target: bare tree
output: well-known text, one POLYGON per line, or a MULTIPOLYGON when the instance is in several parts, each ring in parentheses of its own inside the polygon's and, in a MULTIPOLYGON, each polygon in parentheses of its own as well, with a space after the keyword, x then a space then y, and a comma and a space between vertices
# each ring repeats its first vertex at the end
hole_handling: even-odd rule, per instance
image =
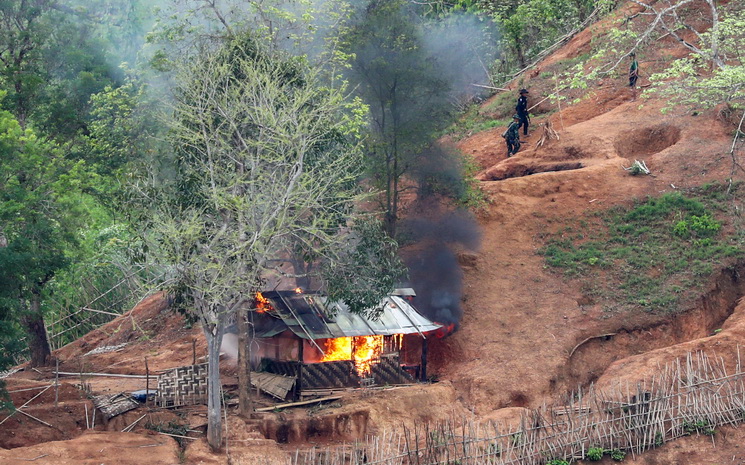
POLYGON ((179 80, 173 126, 173 141, 178 154, 177 178, 161 199, 150 199, 156 210, 147 234, 153 255, 170 270, 170 287, 199 321, 207 338, 209 370, 208 441, 215 450, 221 446, 219 351, 227 319, 248 305, 266 273, 281 273, 275 259, 297 244, 312 250, 314 256, 332 256, 335 250, 331 245, 340 240, 341 225, 352 217, 359 191, 358 170, 362 163, 354 136, 357 123, 345 116, 348 106, 342 93, 320 85, 317 73, 299 62, 267 52, 245 35, 231 40, 215 51, 202 52, 191 65, 185 66, 179 80))

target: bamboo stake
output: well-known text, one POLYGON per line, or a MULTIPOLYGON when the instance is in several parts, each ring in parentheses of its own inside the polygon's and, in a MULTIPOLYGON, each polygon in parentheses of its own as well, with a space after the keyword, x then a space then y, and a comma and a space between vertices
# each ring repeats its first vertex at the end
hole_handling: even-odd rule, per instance
POLYGON ((559 94, 558 79, 557 75, 554 71, 555 91, 555 93, 557 97, 557 103, 560 120, 562 128, 562 132, 565 128, 564 127, 561 106, 561 99, 559 94))
POLYGON ((32 462, 44 457, 46 457, 50 454, 43 454, 41 455, 40 455, 31 459, 17 458, 14 459, 16 460, 27 461, 32 462))
POLYGON ((477 84, 470 84, 473 86, 489 89, 503 91, 510 91, 510 89, 483 85, 477 84))
POLYGON ((75 376, 86 377, 111 377, 126 378, 145 379, 148 375, 129 375, 125 374, 105 373, 81 372, 76 373, 70 372, 54 372, 57 374, 64 376, 75 376))
POLYGON ((49 385, 45 386, 39 386, 30 388, 26 388, 8 391, 6 391, 10 394, 11 393, 23 392, 41 389, 43 389, 46 387, 52 386, 53 385, 49 385))
POLYGON ((149 390, 150 392, 149 385, 149 368, 148 363, 146 355, 145 358, 144 356, 146 376, 145 377, 146 381, 145 400, 145 406, 149 406, 149 390))
POLYGON ((19 409, 17 412, 28 417, 41 423, 47 426, 52 428, 57 429, 57 428, 50 424, 28 413, 24 411, 19 409))
POLYGON ((148 414, 143 414, 143 415, 139 417, 139 418, 129 425, 124 428, 121 432, 128 432, 132 431, 132 430, 140 420, 141 420, 148 414))
POLYGON ((55 358, 55 363, 56 367, 55 372, 55 397, 54 404, 55 410, 58 406, 59 388, 59 358, 55 358))

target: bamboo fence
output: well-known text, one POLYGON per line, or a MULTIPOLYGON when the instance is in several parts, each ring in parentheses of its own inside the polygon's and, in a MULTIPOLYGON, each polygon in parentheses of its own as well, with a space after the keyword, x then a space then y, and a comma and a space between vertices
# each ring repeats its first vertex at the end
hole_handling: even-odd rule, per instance
POLYGON ((563 406, 551 408, 544 406, 523 416, 518 427, 505 429, 494 423, 480 424, 473 420, 449 421, 433 425, 426 424, 369 437, 358 443, 323 449, 297 450, 290 461, 292 465, 541 465, 555 459, 570 461, 585 458, 590 448, 636 454, 683 436, 694 434, 713 435, 716 427, 736 424, 745 420, 745 374, 742 369, 738 347, 735 369, 730 374, 721 359, 711 358, 702 352, 692 353, 660 369, 655 377, 633 385, 620 386, 605 394, 592 386, 584 392, 574 392, 563 406))

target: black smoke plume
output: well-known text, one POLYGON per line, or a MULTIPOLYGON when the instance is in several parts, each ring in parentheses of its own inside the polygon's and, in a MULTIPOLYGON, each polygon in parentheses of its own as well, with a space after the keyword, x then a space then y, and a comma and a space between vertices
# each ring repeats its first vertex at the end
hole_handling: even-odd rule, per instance
POLYGON ((401 222, 401 236, 413 243, 405 249, 404 260, 409 270, 409 285, 418 293, 413 302, 419 311, 432 320, 456 330, 462 314, 461 304, 463 273, 458 261, 458 253, 478 250, 480 239, 478 226, 472 214, 464 210, 445 207, 433 199, 417 201, 417 207, 411 209, 420 213, 401 222))

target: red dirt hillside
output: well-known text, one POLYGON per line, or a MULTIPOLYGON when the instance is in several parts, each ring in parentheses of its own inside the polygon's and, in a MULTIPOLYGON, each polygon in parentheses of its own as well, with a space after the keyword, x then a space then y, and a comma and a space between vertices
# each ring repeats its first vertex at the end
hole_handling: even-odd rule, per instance
MULTIPOLYGON (((549 269, 539 254, 540 236, 588 213, 730 177, 731 126, 712 110, 693 116, 682 111, 662 114, 663 100, 632 99, 624 78, 606 81, 580 95, 576 90, 568 96, 582 98, 578 104, 563 103, 559 113, 547 102, 539 105, 528 142, 516 156, 507 159, 502 127, 470 135, 456 143, 463 152, 472 155, 481 169, 477 176, 489 204, 477 214, 483 240, 479 252, 461 257, 464 273, 463 315, 458 332, 430 344, 429 365, 440 382, 368 393, 352 393, 323 407, 270 412, 245 422, 230 410, 232 463, 282 463, 295 448, 357 440, 401 425, 473 415, 479 420, 496 419, 515 424, 524 409, 560 401, 571 389, 596 381, 602 388, 646 378, 660 366, 692 350, 704 350, 732 364, 745 337, 745 304, 737 305, 745 290, 739 276, 743 263, 728 264, 706 279, 706 291, 678 314, 608 313, 579 284, 549 269), (537 125, 550 121, 561 137, 535 149, 540 133, 537 125), (655 176, 630 176, 624 168, 642 158, 655 176)), ((211 454, 202 438, 181 449, 171 439, 138 425, 131 434, 118 432, 147 412, 144 408, 129 412, 117 422, 88 431, 82 411, 85 396, 68 377, 57 410, 48 390, 28 412, 55 426, 45 426, 28 418, 13 418, 0 427, 0 463, 44 463, 53 464, 228 463, 227 455, 211 454), (105 462, 101 449, 109 447, 105 462)), ((205 344, 199 328, 186 329, 184 318, 169 310, 163 294, 145 298, 135 309, 56 352, 62 371, 143 374, 145 356, 151 372, 192 363, 194 342, 198 359, 205 355, 205 344), (126 344, 112 352, 88 354, 96 348, 126 344)), ((745 430, 727 427, 717 433, 714 449, 711 437, 691 437, 672 442, 640 457, 627 457, 626 464, 745 464, 745 430)), ((563 61, 589 52, 592 39, 609 27, 608 19, 579 34, 512 86, 531 88, 531 103, 553 92, 553 80, 541 79, 563 61)), ((7 381, 17 406, 39 391, 21 391, 51 381, 51 370, 17 372, 7 381)), ((89 378, 94 394, 144 388, 144 380, 123 378, 89 378)), ((668 37, 648 52, 650 60, 686 53, 668 37)), ((200 411, 185 416, 189 426, 197 431, 205 425, 200 411)), ((168 412, 152 419, 152 423, 172 421, 177 414, 168 412)), ((227 364, 224 380, 229 389, 234 382, 227 364)), ((495 100, 499 95, 482 105, 485 112, 495 100)))

